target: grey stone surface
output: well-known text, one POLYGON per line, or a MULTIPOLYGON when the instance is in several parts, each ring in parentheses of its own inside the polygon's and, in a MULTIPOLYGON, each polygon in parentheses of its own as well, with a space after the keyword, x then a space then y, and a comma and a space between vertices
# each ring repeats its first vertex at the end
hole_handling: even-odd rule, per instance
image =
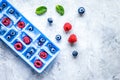
POLYGON ((120 0, 8 0, 11 4, 15 6, 22 14, 38 28, 46 35, 57 45, 60 47, 61 51, 54 62, 53 65, 49 66, 46 71, 45 70, 42 74, 38 74, 32 69, 19 57, 10 49, 2 42, 0 40, 0 80, 120 80, 120 0), (40 6, 43 5, 47 6, 48 10, 46 14, 41 16, 37 16, 35 13, 35 9, 39 6, 40 6), (78 42, 73 46, 70 46, 67 40, 70 34, 72 34, 72 32, 76 34, 78 38, 78 42), (61 16, 55 11, 55 7, 58 3, 64 6, 65 10, 65 15, 61 16), (65 22, 69 22, 73 25, 73 29, 68 33, 66 34, 63 30, 63 26, 65 22), (81 6, 85 7, 86 11, 84 16, 82 17, 79 16, 77 10, 81 6), (55 41, 55 36, 56 34, 60 34, 62 35, 62 39, 59 43, 55 41), (47 18, 51 16, 54 20, 54 22, 52 26, 50 26, 47 22, 47 18), (72 55, 72 51, 74 50, 78 50, 79 54, 77 58, 73 58, 72 55))

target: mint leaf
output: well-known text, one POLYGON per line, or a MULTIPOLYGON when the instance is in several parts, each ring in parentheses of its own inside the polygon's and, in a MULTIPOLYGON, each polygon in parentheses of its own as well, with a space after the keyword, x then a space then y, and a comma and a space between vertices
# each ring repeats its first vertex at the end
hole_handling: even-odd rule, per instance
POLYGON ((56 10, 62 17, 64 14, 64 10, 63 6, 59 5, 56 5, 56 10))
POLYGON ((38 15, 42 15, 47 12, 47 8, 45 6, 41 6, 37 8, 35 13, 38 15))

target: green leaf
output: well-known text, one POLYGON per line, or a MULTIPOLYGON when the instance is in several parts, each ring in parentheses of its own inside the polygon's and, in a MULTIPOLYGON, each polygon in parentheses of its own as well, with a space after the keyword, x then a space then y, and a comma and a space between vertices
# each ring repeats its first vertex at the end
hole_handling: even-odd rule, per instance
POLYGON ((63 6, 59 5, 56 5, 56 10, 62 17, 64 14, 64 10, 63 6))
POLYGON ((42 15, 47 12, 47 8, 45 6, 41 6, 37 8, 35 13, 38 15, 42 15))

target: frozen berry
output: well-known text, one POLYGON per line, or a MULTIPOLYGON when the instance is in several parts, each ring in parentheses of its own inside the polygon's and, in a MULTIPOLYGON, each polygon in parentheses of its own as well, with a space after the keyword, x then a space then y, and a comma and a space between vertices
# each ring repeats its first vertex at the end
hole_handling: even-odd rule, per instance
POLYGON ((57 34, 59 35, 55 35, 57 36, 55 37, 57 41, 60 41, 61 39, 61 35, 57 34))
POLYGON ((39 60, 38 59, 34 62, 34 66, 37 68, 38 68, 42 67, 43 63, 39 60))
POLYGON ((29 52, 31 54, 35 53, 35 49, 33 48, 31 48, 29 52))
POLYGON ((30 53, 27 53, 26 56, 28 59, 32 56, 31 55, 30 53))
POLYGON ((7 37, 8 41, 11 37, 9 34, 7 37))
POLYGON ((71 24, 67 22, 67 23, 64 24, 64 31, 68 32, 69 31, 72 29, 72 25, 71 24))
POLYGON ((85 11, 84 7, 80 7, 78 10, 78 13, 81 15, 83 15, 85 11))
POLYGON ((76 57, 77 57, 78 53, 75 49, 72 53, 73 56, 76 57))
POLYGON ((47 40, 46 39, 41 37, 39 41, 42 43, 43 43, 47 40))
POLYGON ((29 26, 28 30, 31 31, 33 31, 33 27, 31 26, 29 26))
POLYGON ((4 8, 8 5, 6 3, 2 3, 2 7, 4 8))
POLYGON ((14 10, 13 9, 9 9, 9 13, 12 14, 14 13, 14 10))
POLYGON ((14 36, 16 33, 16 32, 12 30, 10 33, 10 35, 14 36))
POLYGON ((55 53, 56 49, 55 51, 55 48, 52 48, 50 49, 51 53, 55 53))
POLYGON ((30 37, 26 36, 24 37, 23 38, 23 42, 27 44, 30 44, 30 37))
POLYGON ((50 24, 53 23, 53 19, 52 18, 48 18, 48 21, 50 24))
POLYGON ((25 23, 23 21, 19 21, 21 22, 18 22, 17 26, 22 29, 23 28, 25 27, 25 23))
POLYGON ((11 21, 10 18, 4 18, 2 21, 2 23, 6 26, 10 25, 11 21))
POLYGON ((71 34, 69 38, 68 37, 68 42, 71 43, 75 43, 77 40, 77 38, 75 34, 71 34))
POLYGON ((43 51, 44 52, 40 52, 40 56, 42 59, 46 59, 47 57, 47 53, 43 51))
POLYGON ((22 50, 23 46, 21 42, 18 42, 14 44, 15 49, 19 51, 20 50, 22 50))

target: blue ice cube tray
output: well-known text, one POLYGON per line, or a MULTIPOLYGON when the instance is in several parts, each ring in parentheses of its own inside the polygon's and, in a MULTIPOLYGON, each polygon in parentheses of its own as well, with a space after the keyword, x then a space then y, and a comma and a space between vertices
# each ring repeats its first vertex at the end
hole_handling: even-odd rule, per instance
POLYGON ((57 46, 56 46, 40 31, 30 22, 17 10, 8 2, 5 0, 1 0, 0 3, 0 39, 4 42, 15 52, 27 63, 36 71, 39 73, 43 72, 46 68, 56 57, 60 50, 57 46))

